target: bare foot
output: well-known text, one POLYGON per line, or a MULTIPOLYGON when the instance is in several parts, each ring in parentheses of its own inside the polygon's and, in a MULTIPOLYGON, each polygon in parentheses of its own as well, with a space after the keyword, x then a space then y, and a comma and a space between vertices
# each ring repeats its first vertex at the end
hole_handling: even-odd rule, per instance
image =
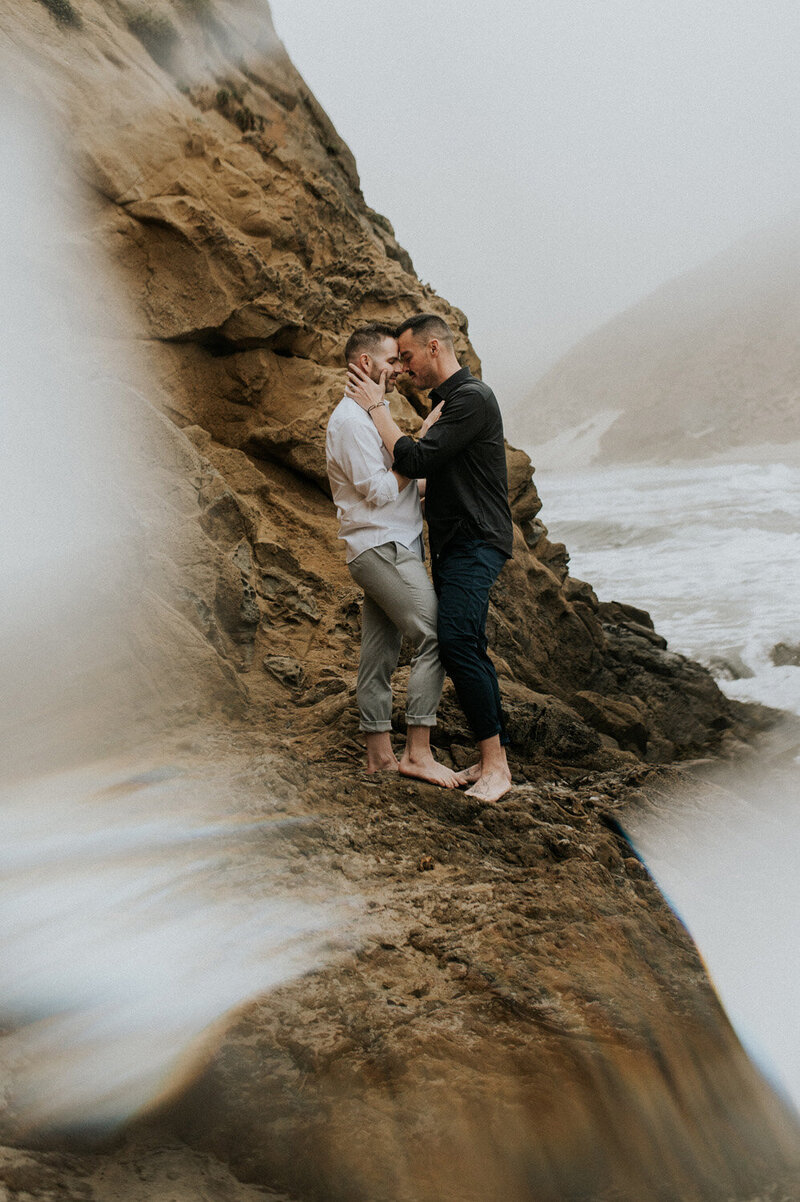
POLYGON ((480 761, 468 767, 457 772, 459 787, 476 783, 481 775, 481 766, 480 761))
POLYGON ((505 773, 499 770, 494 770, 481 776, 477 782, 467 791, 465 795, 487 802, 493 802, 498 800, 511 790, 512 784, 510 773, 505 773))
POLYGON ((458 787, 458 775, 444 765, 437 762, 431 754, 412 758, 406 750, 400 762, 399 767, 401 774, 423 780, 436 785, 449 789, 458 787))
POLYGON ((400 765, 394 754, 389 758, 368 757, 366 772, 372 774, 379 772, 398 772, 400 769, 400 765))

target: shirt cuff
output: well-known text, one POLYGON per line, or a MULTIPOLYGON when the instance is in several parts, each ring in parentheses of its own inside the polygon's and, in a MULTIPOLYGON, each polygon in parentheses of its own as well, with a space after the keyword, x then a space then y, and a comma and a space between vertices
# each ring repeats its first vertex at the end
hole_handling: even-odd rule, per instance
POLYGON ((372 481, 365 499, 368 503, 377 507, 381 507, 396 500, 399 495, 399 483, 392 471, 387 470, 372 481))

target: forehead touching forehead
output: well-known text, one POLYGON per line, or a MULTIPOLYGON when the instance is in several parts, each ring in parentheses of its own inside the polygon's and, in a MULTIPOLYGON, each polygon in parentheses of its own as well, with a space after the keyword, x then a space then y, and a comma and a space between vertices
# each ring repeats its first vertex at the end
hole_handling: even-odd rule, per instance
POLYGON ((372 352, 373 357, 379 357, 384 358, 390 361, 399 359, 398 342, 393 336, 391 337, 385 337, 381 342, 378 348, 372 352))
POLYGON ((436 314, 419 314, 404 321, 398 328, 396 332, 402 353, 407 350, 411 352, 417 347, 426 347, 433 338, 440 343, 452 348, 454 344, 453 336, 446 322, 436 314))
POLYGON ((352 332, 346 344, 344 353, 345 363, 357 361, 360 355, 365 353, 375 358, 378 354, 390 357, 397 354, 394 328, 388 325, 376 323, 358 328, 352 332), (388 344, 385 348, 384 343, 388 344))

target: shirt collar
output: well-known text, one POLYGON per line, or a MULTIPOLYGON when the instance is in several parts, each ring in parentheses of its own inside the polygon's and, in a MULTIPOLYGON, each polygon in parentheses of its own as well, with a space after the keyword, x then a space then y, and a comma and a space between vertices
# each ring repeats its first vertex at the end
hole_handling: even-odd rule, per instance
POLYGON ((439 402, 446 399, 455 389, 467 380, 473 377, 469 367, 463 367, 431 391, 430 396, 431 401, 439 402))
POLYGON ((366 411, 354 398, 345 395, 342 400, 350 402, 351 410, 357 410, 366 420, 369 426, 374 429, 374 424, 366 411))

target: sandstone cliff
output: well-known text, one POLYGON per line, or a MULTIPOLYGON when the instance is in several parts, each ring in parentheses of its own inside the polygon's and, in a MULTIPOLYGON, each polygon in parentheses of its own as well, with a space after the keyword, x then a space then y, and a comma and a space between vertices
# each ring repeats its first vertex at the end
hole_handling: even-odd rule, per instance
POLYGON ((797 270, 800 263, 800 225, 788 220, 744 239, 704 265, 667 283, 581 341, 547 372, 514 414, 514 428, 524 446, 541 447, 542 467, 580 466, 593 462, 703 457, 762 444, 781 446, 800 441, 796 385, 799 364, 795 332, 800 311, 797 270))
MULTIPOLYGON (((182 0, 142 3, 89 0, 9 0, 0 19, 3 70, 23 94, 47 105, 68 132, 87 193, 87 214, 76 215, 75 250, 99 244, 130 299, 129 311, 104 294, 110 345, 132 344, 147 385, 129 401, 143 406, 166 515, 153 551, 156 598, 145 598, 137 638, 178 645, 187 664, 162 740, 169 756, 211 770, 229 742, 248 757, 249 813, 267 816, 273 797, 308 821, 285 841, 291 869, 339 879, 375 918, 372 932, 326 969, 245 1009, 194 1087, 105 1154, 6 1152, 0 1166, 10 1196, 110 1199, 278 1197, 272 1189, 309 1199, 580 1198, 742 1198, 792 1164, 796 1137, 792 1119, 748 1063, 726 1021, 691 942, 620 835, 614 815, 631 795, 669 805, 669 762, 736 747, 747 714, 724 699, 705 670, 669 652, 644 611, 597 599, 589 585, 569 577, 566 549, 546 538, 527 455, 508 448, 516 552, 495 593, 490 632, 509 712, 516 792, 492 810, 424 786, 360 777, 354 701, 359 597, 344 567, 324 471, 324 428, 344 382, 339 360, 344 332, 357 323, 433 309, 451 321, 464 360, 479 370, 464 316, 418 281, 387 220, 365 205, 352 158, 277 42, 265 5, 252 0, 182 0), (216 733, 181 742, 180 722, 216 717, 216 733)), ((463 763, 470 738, 448 693, 437 738, 443 759, 463 763)), ((393 398, 394 414, 412 432, 426 403, 410 392, 393 398)))
MULTIPOLYGON (((419 282, 387 219, 371 211, 362 198, 354 160, 286 57, 263 5, 253 2, 159 5, 20 3, 4 14, 7 77, 68 122, 81 176, 89 189, 90 217, 82 236, 105 249, 133 303, 113 332, 137 345, 150 379, 150 398, 172 418, 174 433, 156 437, 194 482, 198 508, 194 531, 185 522, 163 565, 172 606, 238 674, 238 694, 287 726, 336 727, 335 745, 354 733, 353 687, 357 653, 358 595, 344 567, 324 469, 324 424, 342 389, 341 349, 347 330, 366 320, 396 320, 421 309, 439 312, 452 323, 464 361, 479 370, 464 316, 419 282)), ((735 714, 705 671, 667 652, 646 615, 620 605, 599 605, 590 587, 568 577, 566 548, 547 539, 528 456, 509 448, 510 496, 517 527, 514 559, 503 572, 491 614, 491 640, 503 678, 515 744, 522 752, 584 759, 604 753, 661 761, 696 754, 734 724, 735 714)), ((426 402, 411 392, 394 398, 395 414, 406 429, 416 430, 426 402)), ((446 706, 443 747, 467 738, 455 709, 446 706)))

